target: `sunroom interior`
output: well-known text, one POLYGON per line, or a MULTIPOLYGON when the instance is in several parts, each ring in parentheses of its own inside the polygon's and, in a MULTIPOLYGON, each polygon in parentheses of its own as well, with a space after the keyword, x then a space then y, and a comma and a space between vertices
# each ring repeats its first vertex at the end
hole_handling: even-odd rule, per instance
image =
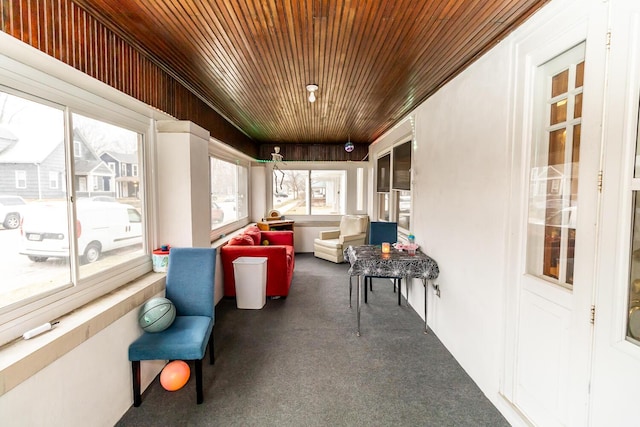
MULTIPOLYGON (((343 215, 367 215, 370 221, 397 222, 399 243, 413 235, 421 250, 438 262, 441 275, 426 287, 417 279, 402 285, 405 299, 510 425, 569 426, 636 425, 640 420, 633 410, 640 369, 640 211, 638 207, 638 117, 640 97, 640 6, 633 0, 515 0, 497 3, 462 0, 375 2, 176 1, 129 2, 81 0, 21 0, 0 5, 0 195, 20 196, 26 203, 20 224, 2 217, 0 308, 0 417, 22 425, 73 425, 98 416, 103 425, 114 425, 133 404, 127 346, 142 334, 136 315, 146 300, 164 293, 165 274, 154 270, 154 253, 163 246, 220 248, 250 224, 262 222, 273 213, 294 223, 295 253, 314 253, 314 240, 324 231, 337 228, 343 215), (115 240, 136 243, 97 247, 88 236, 103 221, 125 224, 126 233, 115 240), (53 329, 32 339, 22 339, 25 331, 58 319, 53 329), (46 231, 34 231, 42 221, 61 225, 46 231), (69 378, 68 371, 83 371, 82 379, 69 378), (71 384, 60 392, 60 377, 71 384)), ((166 361, 142 363, 142 388, 152 383, 166 361)), ((224 273, 218 254, 214 292, 216 304, 224 297, 224 273)))

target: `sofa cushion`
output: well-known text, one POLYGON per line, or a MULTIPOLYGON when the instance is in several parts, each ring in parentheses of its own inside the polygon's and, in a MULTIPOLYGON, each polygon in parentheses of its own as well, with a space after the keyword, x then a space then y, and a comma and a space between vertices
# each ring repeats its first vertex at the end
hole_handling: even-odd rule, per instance
POLYGON ((334 249, 332 250, 338 249, 342 250, 342 243, 339 238, 331 239, 321 239, 317 238, 315 239, 314 240, 314 246, 317 246, 329 248, 334 249))
POLYGON ((254 245, 260 245, 261 243, 261 233, 260 229, 256 226, 251 226, 244 230, 244 235, 250 236, 253 239, 254 245))
POLYGON ((236 236, 230 239, 228 243, 229 245, 246 246, 250 246, 254 245, 254 241, 252 237, 248 235, 242 235, 236 236))

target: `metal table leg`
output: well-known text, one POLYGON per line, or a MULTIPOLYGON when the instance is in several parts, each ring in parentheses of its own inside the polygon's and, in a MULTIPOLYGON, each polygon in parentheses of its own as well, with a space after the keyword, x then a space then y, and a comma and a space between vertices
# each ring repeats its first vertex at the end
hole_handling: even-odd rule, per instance
POLYGON ((360 320, 361 298, 362 276, 358 274, 357 289, 356 301, 357 321, 357 331, 356 335, 360 337, 360 320))
POLYGON ((422 280, 424 288, 424 334, 428 334, 427 317, 427 294, 429 290, 427 284, 428 286, 428 281, 426 278, 422 278, 422 280))

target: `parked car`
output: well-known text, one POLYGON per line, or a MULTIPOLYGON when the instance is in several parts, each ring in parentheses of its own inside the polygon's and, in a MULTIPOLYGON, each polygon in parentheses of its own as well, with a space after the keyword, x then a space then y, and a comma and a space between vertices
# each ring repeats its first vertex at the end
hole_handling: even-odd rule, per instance
MULTIPOLYGON (((97 261, 103 252, 142 243, 142 223, 140 213, 132 206, 118 203, 106 202, 80 201, 77 205, 77 221, 76 226, 78 251, 83 262, 90 263, 97 261)), ((26 212, 22 221, 21 232, 21 247, 19 253, 25 255, 34 262, 45 262, 49 257, 63 258, 68 257, 70 248, 68 234, 67 205, 63 202, 43 202, 30 205, 30 209, 26 212)))
POLYGON ((0 219, 2 220, 2 224, 5 229, 14 229, 19 226, 24 210, 26 206, 26 202, 20 196, 6 195, 0 195, 0 219))
POLYGON ((211 201, 211 221, 212 225, 222 223, 224 220, 224 212, 222 208, 215 202, 211 201))

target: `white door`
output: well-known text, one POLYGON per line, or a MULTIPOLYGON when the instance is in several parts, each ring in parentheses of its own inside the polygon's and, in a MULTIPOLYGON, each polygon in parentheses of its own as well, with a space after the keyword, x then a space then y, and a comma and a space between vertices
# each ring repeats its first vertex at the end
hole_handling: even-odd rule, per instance
POLYGON ((605 104, 602 201, 599 222, 599 241, 595 274, 597 281, 593 369, 592 373, 591 426, 640 426, 640 418, 638 388, 640 384, 640 323, 638 302, 640 295, 640 168, 638 142, 638 119, 640 99, 640 1, 611 1, 611 43, 605 104))
POLYGON ((525 39, 517 48, 518 59, 515 120, 522 123, 515 124, 516 154, 520 154, 514 165, 512 205, 514 216, 511 265, 507 293, 507 326, 504 381, 502 388, 505 397, 536 426, 587 426, 588 419, 589 383, 593 333, 591 314, 595 284, 593 272, 596 246, 595 220, 598 203, 597 177, 600 166, 603 64, 606 53, 606 26, 588 20, 589 12, 577 7, 558 11, 549 7, 546 22, 538 28, 535 36, 525 39))

